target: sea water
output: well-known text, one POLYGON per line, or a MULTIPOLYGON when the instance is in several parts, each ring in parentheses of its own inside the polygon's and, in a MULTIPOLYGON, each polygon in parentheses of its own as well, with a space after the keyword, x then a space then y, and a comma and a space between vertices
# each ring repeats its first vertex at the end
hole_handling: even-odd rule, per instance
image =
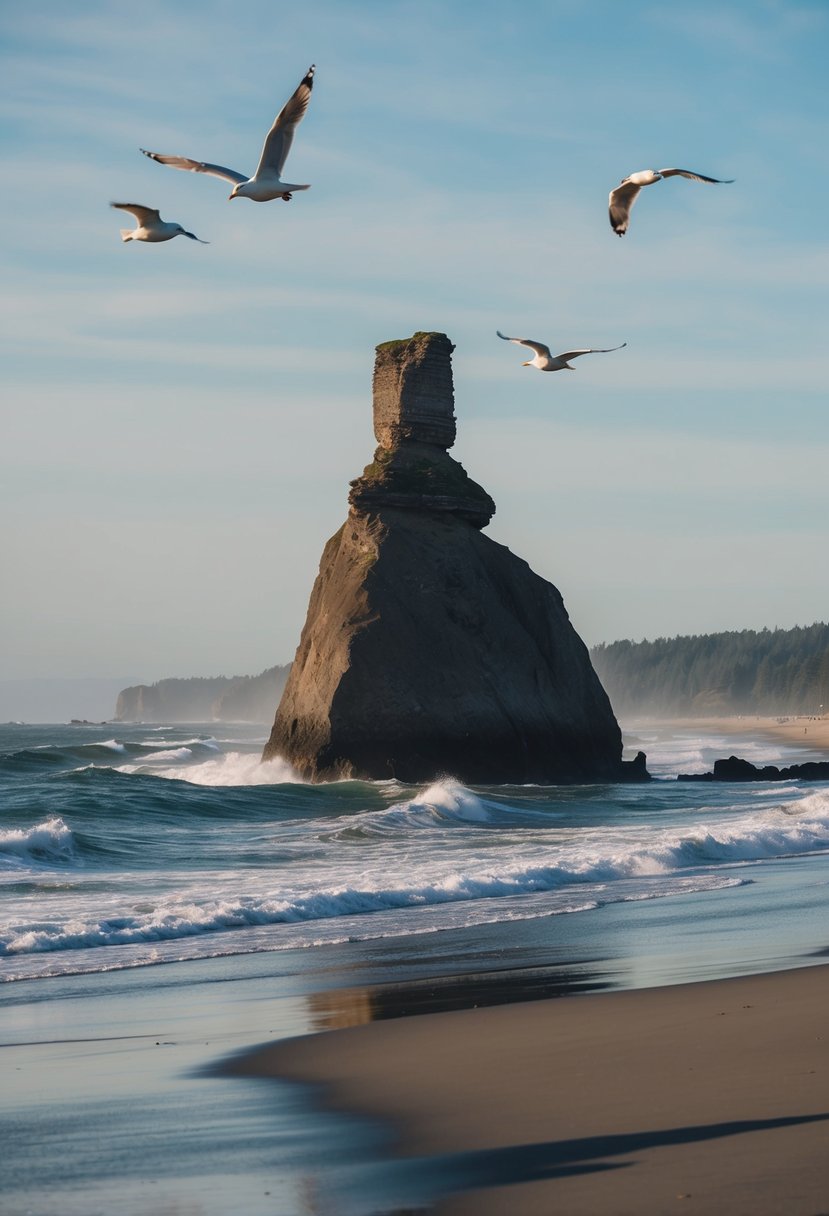
POLYGON ((796 782, 741 785, 676 782, 676 772, 701 772, 731 752, 762 762, 791 761, 795 752, 752 740, 748 721, 744 740, 643 727, 629 737, 630 752, 645 749, 654 781, 645 785, 466 787, 449 774, 427 786, 351 781, 307 786, 281 760, 260 764, 264 728, 247 725, 21 725, 0 727, 0 982, 0 1062, 6 1065, 0 1108, 5 1149, 0 1167, 0 1212, 109 1212, 116 1192, 121 1211, 280 1212, 293 1216, 319 1209, 359 1214, 380 1211, 365 1169, 358 1185, 345 1185, 355 1161, 374 1161, 377 1130, 320 1121, 293 1088, 218 1076, 214 1066, 224 1055, 254 1043, 340 1024, 369 1007, 374 1016, 604 987, 667 983, 819 962, 829 945, 829 784, 796 782))

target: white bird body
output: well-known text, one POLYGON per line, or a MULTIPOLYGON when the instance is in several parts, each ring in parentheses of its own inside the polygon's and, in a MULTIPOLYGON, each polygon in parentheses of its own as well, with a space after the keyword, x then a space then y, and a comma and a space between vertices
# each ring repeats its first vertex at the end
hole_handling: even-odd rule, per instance
POLYGON ((570 351, 553 356, 549 347, 544 344, 529 339, 508 337, 497 330, 497 336, 506 341, 525 346, 534 351, 534 358, 523 363, 522 366, 532 366, 541 371, 552 372, 566 369, 576 370, 570 366, 569 360, 589 353, 609 353, 628 345, 624 343, 617 347, 604 349, 590 348, 570 351))
POLYGON ((123 241, 141 241, 151 243, 165 242, 177 236, 182 235, 202 243, 210 243, 200 239, 177 223, 162 221, 158 210, 136 204, 118 203, 112 202, 111 207, 127 211, 135 216, 137 223, 134 229, 119 229, 123 241))
POLYGON ((279 198, 289 201, 293 192, 310 188, 310 184, 296 184, 281 181, 281 174, 297 128, 307 109, 311 95, 315 65, 311 66, 297 88, 277 116, 265 140, 256 171, 252 177, 223 166, 179 156, 168 156, 140 149, 149 158, 173 168, 215 176, 234 184, 229 199, 245 197, 257 202, 264 202, 279 198))
POLYGON ((651 184, 653 184, 657 181, 662 180, 662 173, 651 169, 647 169, 630 175, 624 181, 634 184, 640 187, 651 184))
POLYGON ((732 184, 732 179, 721 180, 678 168, 665 168, 657 171, 652 169, 635 172, 624 179, 609 195, 609 216, 611 227, 621 238, 628 229, 631 210, 642 188, 672 176, 681 176, 688 179, 713 184, 732 184))

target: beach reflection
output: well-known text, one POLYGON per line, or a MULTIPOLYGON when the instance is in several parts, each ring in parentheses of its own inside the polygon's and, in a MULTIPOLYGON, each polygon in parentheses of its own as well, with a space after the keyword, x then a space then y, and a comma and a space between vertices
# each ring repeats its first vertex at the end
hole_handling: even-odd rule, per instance
POLYGON ((619 985, 609 976, 606 964, 591 962, 570 968, 552 967, 516 968, 373 987, 359 987, 308 994, 306 999, 310 1026, 316 1031, 341 1029, 393 1018, 530 1001, 612 989, 619 985))

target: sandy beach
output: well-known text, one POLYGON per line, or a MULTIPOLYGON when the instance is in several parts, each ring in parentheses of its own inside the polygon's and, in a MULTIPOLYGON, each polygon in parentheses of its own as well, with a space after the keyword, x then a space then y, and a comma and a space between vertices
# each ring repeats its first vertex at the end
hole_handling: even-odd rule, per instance
POLYGON ((814 1216, 829 1211, 829 970, 820 965, 767 975, 428 1015, 353 1027, 257 1050, 236 1065, 243 1074, 280 1076, 321 1085, 330 1105, 377 1116, 396 1130, 399 1155, 421 1159, 418 1169, 444 1173, 446 1194, 437 1210, 449 1216, 531 1216, 559 1212, 574 1216, 654 1216, 672 1212, 764 1216, 814 1216))
MULTIPOLYGON (((757 1216, 825 1216, 829 1211, 829 969, 819 965, 731 979, 584 995, 371 1022, 372 1004, 366 1000, 350 1011, 354 1026, 260 1049, 234 1065, 244 1075, 276 1076, 316 1085, 331 1108, 371 1115, 392 1130, 394 1153, 432 1181, 440 1216, 550 1216, 660 1216, 673 1212, 757 1216)), ((671 721, 663 727, 733 737, 737 755, 740 741, 768 743, 770 761, 780 746, 829 752, 829 720, 805 717, 771 718, 727 717, 671 721)))
MULTIPOLYGON (((766 717, 744 715, 731 716, 660 720, 660 726, 672 729, 747 737, 755 741, 829 752, 829 717, 799 716, 766 717)), ((635 732, 637 723, 629 723, 631 730, 635 732)))

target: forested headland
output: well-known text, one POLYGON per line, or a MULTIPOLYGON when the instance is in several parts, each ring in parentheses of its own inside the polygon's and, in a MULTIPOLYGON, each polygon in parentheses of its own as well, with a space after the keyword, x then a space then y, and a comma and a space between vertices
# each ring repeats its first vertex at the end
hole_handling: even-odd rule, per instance
POLYGON ((829 709, 829 624, 818 623, 805 627, 737 631, 640 641, 619 641, 594 647, 591 652, 592 662, 609 696, 617 716, 700 716, 722 714, 815 715, 829 709))
POLYGON ((115 719, 121 721, 166 722, 201 722, 230 720, 268 723, 272 721, 289 672, 289 665, 272 667, 256 676, 173 678, 164 679, 151 685, 137 685, 122 690, 118 696, 115 719))

